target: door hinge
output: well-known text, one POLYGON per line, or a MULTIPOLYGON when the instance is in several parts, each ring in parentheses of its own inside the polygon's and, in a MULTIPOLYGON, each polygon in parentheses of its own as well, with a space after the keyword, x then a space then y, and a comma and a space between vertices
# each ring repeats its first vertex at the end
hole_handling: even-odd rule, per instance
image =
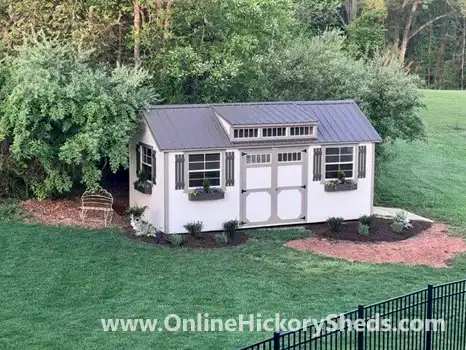
POLYGON ((238 223, 241 225, 241 226, 246 224, 246 222, 244 221, 242 221, 238 223))
POLYGON ((248 191, 244 189, 243 189, 242 188, 241 193, 244 193, 248 191))
POLYGON ((241 156, 244 156, 248 154, 244 152, 243 152, 242 151, 241 156))
POLYGON ((304 153, 307 153, 307 149, 305 149, 301 151, 304 153))
POLYGON ((301 218, 300 216, 300 220, 306 220, 306 216, 302 216, 301 218))
POLYGON ((307 187, 307 185, 302 185, 301 188, 306 189, 307 187))

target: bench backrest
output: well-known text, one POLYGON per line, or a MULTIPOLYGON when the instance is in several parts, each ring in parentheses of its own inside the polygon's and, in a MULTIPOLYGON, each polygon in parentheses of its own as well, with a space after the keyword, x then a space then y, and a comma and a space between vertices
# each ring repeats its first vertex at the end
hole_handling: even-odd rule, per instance
POLYGON ((113 205, 113 196, 107 191, 103 189, 100 189, 96 192, 86 191, 82 196, 82 207, 91 208, 89 207, 107 209, 111 209, 113 205))

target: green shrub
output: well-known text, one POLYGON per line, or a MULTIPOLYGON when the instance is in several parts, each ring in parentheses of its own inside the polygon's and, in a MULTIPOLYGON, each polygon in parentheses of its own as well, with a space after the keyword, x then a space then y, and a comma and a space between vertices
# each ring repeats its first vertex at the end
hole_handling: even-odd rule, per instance
POLYGON ((216 234, 215 237, 215 241, 219 244, 227 244, 228 242, 228 238, 225 234, 221 233, 222 234, 216 234))
POLYGON ((183 235, 179 234, 171 234, 173 235, 169 235, 168 238, 169 243, 173 246, 178 247, 182 245, 184 240, 183 235))
POLYGON ((227 221, 222 224, 223 230, 229 242, 231 242, 235 240, 237 231, 239 226, 239 222, 236 220, 230 220, 228 221, 227 221))
POLYGON ((373 223, 374 223, 375 217, 374 215, 364 215, 359 218, 359 222, 362 224, 369 226, 369 228, 372 227, 373 223))
POLYGON ((392 231, 398 234, 403 232, 404 226, 403 222, 395 221, 391 224, 392 231))
POLYGON ((330 217, 327 221, 327 223, 329 227, 332 232, 339 232, 342 224, 344 220, 342 217, 330 217))
POLYGON ((130 206, 132 207, 128 207, 125 211, 125 214, 130 217, 133 216, 136 218, 140 218, 148 208, 147 206, 130 206))
POLYGON ((27 217, 28 216, 24 210, 22 208, 19 201, 14 199, 0 199, 0 220, 21 220, 27 217))
POLYGON ((202 233, 203 226, 204 226, 202 221, 197 221, 195 222, 190 222, 185 225, 184 226, 187 232, 195 238, 200 238, 202 233))
POLYGON ((407 217, 407 212, 403 211, 399 211, 396 215, 391 226, 393 232, 397 233, 401 233, 404 229, 412 227, 410 221, 407 217))
POLYGON ((361 222, 359 224, 359 234, 365 236, 369 236, 370 226, 361 222))

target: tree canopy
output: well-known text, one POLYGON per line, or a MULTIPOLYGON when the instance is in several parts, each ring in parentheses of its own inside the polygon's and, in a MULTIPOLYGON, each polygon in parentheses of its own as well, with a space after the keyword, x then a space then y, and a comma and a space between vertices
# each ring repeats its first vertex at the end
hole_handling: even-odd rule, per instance
POLYGON ((78 181, 91 188, 99 183, 103 168, 114 170, 128 165, 128 142, 137 129, 140 112, 148 103, 196 103, 274 100, 297 100, 354 98, 358 101, 385 141, 397 139, 412 140, 423 137, 424 131, 418 112, 422 106, 418 89, 425 81, 428 86, 463 87, 464 49, 464 23, 461 4, 454 1, 386 0, 27 0, 21 1, 3 0, 0 4, 0 50, 3 63, 0 72, 0 140, 9 153, 9 169, 40 197, 67 191, 78 181))

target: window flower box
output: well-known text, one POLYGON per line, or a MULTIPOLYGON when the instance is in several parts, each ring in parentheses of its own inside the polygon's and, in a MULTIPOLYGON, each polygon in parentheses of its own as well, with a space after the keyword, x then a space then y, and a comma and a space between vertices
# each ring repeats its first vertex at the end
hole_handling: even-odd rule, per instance
POLYGON ((206 201, 224 199, 225 195, 224 191, 220 188, 209 188, 208 192, 206 192, 203 188, 197 188, 188 192, 188 199, 191 201, 206 201))
POLYGON ((147 181, 143 182, 139 181, 135 181, 137 182, 134 182, 134 189, 142 193, 151 195, 152 193, 152 187, 153 187, 152 183, 151 183, 147 181))
POLYGON ((350 180, 336 180, 332 181, 326 181, 324 184, 324 190, 327 192, 335 192, 346 191, 357 190, 358 186, 357 187, 357 182, 350 180))

